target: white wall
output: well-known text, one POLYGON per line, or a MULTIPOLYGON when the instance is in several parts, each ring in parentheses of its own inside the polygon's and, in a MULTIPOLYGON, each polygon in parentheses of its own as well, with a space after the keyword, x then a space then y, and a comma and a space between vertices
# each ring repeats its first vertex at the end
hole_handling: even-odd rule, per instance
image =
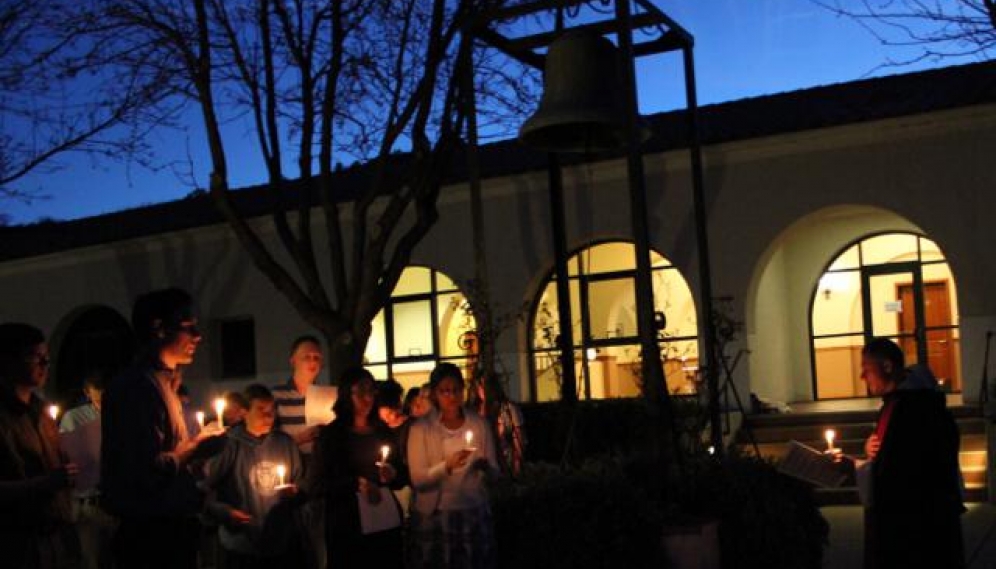
MULTIPOLYGON (((959 288, 967 398, 978 385, 972 374, 980 366, 983 332, 996 326, 996 260, 993 255, 992 213, 996 208, 996 171, 991 166, 990 148, 996 147, 996 105, 979 107, 718 145, 705 148, 705 180, 715 295, 732 297, 735 315, 747 321, 747 337, 735 348, 751 348, 751 357, 736 371, 739 388, 784 400, 811 398, 808 322, 810 295, 825 264, 846 243, 868 233, 889 230, 921 230, 946 251, 959 288)), ((26 320, 51 331, 75 308, 94 303, 110 305, 127 317, 131 300, 142 291, 173 284, 190 289, 198 298, 204 320, 252 314, 256 321, 259 377, 269 383, 285 376, 289 340, 310 330, 256 269, 224 227, 210 227, 0 264, 1 320, 26 320)), ((484 190, 488 256, 496 311, 509 312, 537 296, 553 264, 545 171, 485 181, 484 190)), ((652 246, 681 269, 699 303, 694 224, 686 153, 678 152, 645 158, 652 246)), ((630 237, 623 161, 565 169, 568 247, 575 250, 596 240, 630 237)), ((413 262, 434 267, 460 282, 473 277, 470 218, 466 187, 446 188, 439 203, 440 220, 415 252, 413 262)), ((528 397, 527 319, 501 337, 496 350, 514 375, 511 394, 528 397)), ((201 357, 189 376, 198 393, 227 389, 235 383, 210 381, 210 357, 201 357)))

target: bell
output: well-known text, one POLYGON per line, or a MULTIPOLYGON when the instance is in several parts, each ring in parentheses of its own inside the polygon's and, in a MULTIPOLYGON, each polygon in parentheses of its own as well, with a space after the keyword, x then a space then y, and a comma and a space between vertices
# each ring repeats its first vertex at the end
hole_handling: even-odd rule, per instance
MULTIPOLYGON (((589 32, 573 31, 565 34, 553 42, 548 49, 544 74, 544 90, 538 110, 521 127, 519 138, 526 146, 551 152, 593 153, 622 148, 626 146, 626 106, 620 96, 618 87, 622 80, 615 46, 603 36, 589 32)), ((641 128, 641 141, 649 137, 649 132, 641 128)))

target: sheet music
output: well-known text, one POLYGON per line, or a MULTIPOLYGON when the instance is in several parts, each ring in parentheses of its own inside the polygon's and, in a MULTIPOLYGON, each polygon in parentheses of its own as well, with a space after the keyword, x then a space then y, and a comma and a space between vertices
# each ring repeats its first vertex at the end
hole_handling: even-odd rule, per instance
POLYGON ((381 488, 381 501, 376 504, 371 504, 365 496, 359 493, 356 494, 359 508, 361 532, 366 535, 399 527, 401 522, 399 509, 390 490, 386 488, 381 488))
POLYGON ((848 476, 839 464, 835 463, 832 457, 792 439, 789 443, 789 451, 779 464, 778 469, 783 473, 822 487, 833 488, 842 486, 848 476))
POLYGON ((315 385, 310 385, 305 396, 305 421, 308 426, 319 425, 325 425, 329 423, 334 419, 335 415, 332 408, 337 398, 337 388, 333 386, 315 385))

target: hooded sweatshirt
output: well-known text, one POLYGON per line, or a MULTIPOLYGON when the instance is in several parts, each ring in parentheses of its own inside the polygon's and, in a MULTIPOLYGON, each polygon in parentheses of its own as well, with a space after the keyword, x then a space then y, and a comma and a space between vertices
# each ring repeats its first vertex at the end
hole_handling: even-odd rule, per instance
POLYGON ((222 524, 219 533, 220 542, 227 550, 253 555, 279 555, 286 547, 290 529, 289 510, 293 505, 289 500, 281 501, 275 487, 280 484, 276 466, 282 465, 286 468, 285 483, 299 483, 303 475, 303 465, 296 443, 289 435, 275 428, 261 438, 250 434, 243 423, 230 429, 226 435, 229 440, 222 453, 208 463, 205 486, 214 493, 208 500, 208 512, 222 524), (237 525, 232 522, 231 513, 235 508, 250 515, 252 519, 247 525, 237 525))

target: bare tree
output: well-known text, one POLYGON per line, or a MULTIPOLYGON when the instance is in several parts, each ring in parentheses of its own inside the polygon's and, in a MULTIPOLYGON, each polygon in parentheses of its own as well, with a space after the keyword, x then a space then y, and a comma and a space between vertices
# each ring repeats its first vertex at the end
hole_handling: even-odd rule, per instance
POLYGON ((811 0, 838 15, 850 18, 874 35, 882 44, 890 46, 919 48, 919 53, 906 59, 890 59, 883 64, 889 66, 901 66, 928 59, 974 56, 988 58, 996 46, 996 0, 811 0))
POLYGON ((29 199, 36 196, 34 192, 17 187, 17 183, 30 173, 57 168, 59 155, 70 152, 83 152, 119 156, 123 154, 134 155, 137 148, 129 130, 113 130, 125 122, 135 110, 157 95, 153 92, 142 92, 134 82, 108 84, 99 73, 87 72, 65 63, 87 50, 86 38, 66 36, 61 30, 62 19, 69 4, 63 0, 0 0, 0 198, 29 199))
POLYGON ((92 0, 75 12, 71 33, 87 35, 97 47, 80 64, 151 80, 169 94, 153 117, 168 117, 168 104, 182 98, 198 108, 211 156, 209 191, 214 203, 257 267, 305 320, 324 335, 330 346, 329 368, 334 377, 346 366, 360 364, 374 316, 385 305, 415 247, 437 220, 436 200, 461 142, 466 112, 460 100, 458 75, 468 72, 472 43, 461 32, 469 17, 492 0, 92 0), (231 192, 228 163, 233 133, 229 121, 247 121, 266 168, 277 244, 268 243, 261 232, 263 225, 245 218, 231 192), (336 186, 335 164, 365 160, 367 176, 346 187, 336 186))

